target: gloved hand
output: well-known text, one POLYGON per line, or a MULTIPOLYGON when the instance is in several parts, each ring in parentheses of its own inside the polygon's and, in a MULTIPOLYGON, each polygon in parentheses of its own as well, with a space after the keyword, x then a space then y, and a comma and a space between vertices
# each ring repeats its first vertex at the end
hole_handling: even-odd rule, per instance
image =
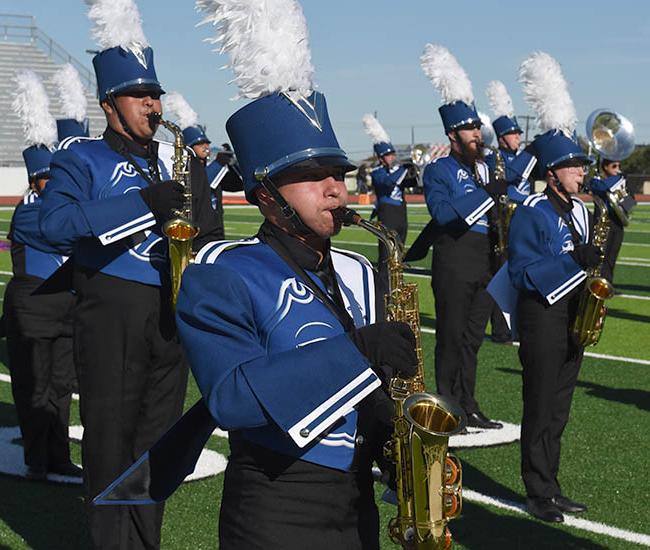
POLYGON ((417 358, 415 347, 416 343, 414 334, 406 323, 400 322, 379 322, 352 331, 348 333, 354 344, 370 363, 372 368, 382 381, 385 384, 398 373, 402 376, 407 378, 416 375, 417 358))
POLYGON ((592 244, 582 244, 575 246, 574 250, 568 252, 572 257, 583 269, 596 267, 600 264, 602 252, 600 248, 595 246, 592 244))
POLYGON ((490 182, 484 186, 485 191, 493 197, 498 195, 502 195, 507 193, 507 189, 508 185, 506 181, 502 179, 497 179, 490 182))
POLYGON ((159 223, 163 223, 172 217, 172 211, 181 209, 183 204, 183 187, 179 182, 172 180, 166 180, 161 182, 152 184, 140 190, 140 194, 142 198, 152 212, 159 223))

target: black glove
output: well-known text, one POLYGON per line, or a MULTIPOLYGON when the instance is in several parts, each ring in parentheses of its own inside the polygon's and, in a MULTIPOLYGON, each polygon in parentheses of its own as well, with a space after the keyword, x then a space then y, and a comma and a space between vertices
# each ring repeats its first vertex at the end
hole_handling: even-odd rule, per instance
POLYGON ((600 248, 595 246, 592 244, 582 244, 575 246, 574 250, 568 252, 572 257, 583 269, 596 267, 600 264, 602 252, 600 248))
POLYGON ((140 190, 140 194, 142 198, 154 215, 157 221, 161 223, 170 219, 174 210, 181 210, 183 203, 183 187, 179 182, 172 180, 166 180, 161 182, 152 184, 147 187, 140 190))
POLYGON ((402 376, 407 378, 416 375, 417 359, 415 348, 416 342, 414 334, 408 325, 402 322, 379 322, 352 331, 348 333, 353 342, 362 354, 367 358, 375 372, 385 384, 398 373, 402 376))
POLYGON ((506 194, 508 185, 506 181, 502 179, 497 179, 492 181, 484 186, 485 191, 493 197, 499 195, 506 194))

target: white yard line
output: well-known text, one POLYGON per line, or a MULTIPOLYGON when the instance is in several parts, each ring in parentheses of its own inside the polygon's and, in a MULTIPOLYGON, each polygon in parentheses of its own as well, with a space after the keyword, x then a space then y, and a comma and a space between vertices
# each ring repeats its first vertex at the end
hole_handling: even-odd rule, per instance
MULTIPOLYGON (((610 526, 605 524, 576 517, 566 514, 564 517, 564 525, 578 529, 619 539, 638 544, 650 546, 650 535, 635 532, 610 526)), ((520 514, 527 514, 523 504, 485 495, 463 487, 463 499, 468 501, 490 506, 520 514)))
MULTIPOLYGON (((592 352, 586 352, 583 354, 587 357, 609 360, 617 362, 621 362, 642 365, 646 365, 650 366, 650 360, 646 360, 640 359, 621 356, 617 356, 605 354, 600 354, 592 352)), ((420 332, 431 334, 435 334, 437 330, 427 327, 422 327, 420 332)), ((519 342, 514 342, 513 345, 518 348, 519 342)))

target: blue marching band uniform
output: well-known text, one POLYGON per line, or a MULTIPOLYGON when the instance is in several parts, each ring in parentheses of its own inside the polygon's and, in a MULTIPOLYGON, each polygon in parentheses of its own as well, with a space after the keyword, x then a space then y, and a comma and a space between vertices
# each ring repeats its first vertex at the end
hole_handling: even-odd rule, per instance
MULTIPOLYGON (((431 284, 435 298, 436 320, 435 373, 438 394, 457 400, 468 416, 469 423, 491 428, 501 428, 501 423, 491 421, 483 415, 474 395, 476 382, 477 356, 494 302, 485 289, 492 275, 492 257, 488 213, 496 201, 484 186, 491 184, 491 172, 487 163, 478 161, 470 166, 460 155, 452 153, 446 157, 438 158, 426 167, 423 176, 425 199, 431 217, 438 229, 433 248, 431 284)), ((473 105, 459 101, 439 107, 445 128, 448 133, 471 124, 480 125, 480 119, 473 105)))
MULTIPOLYGON (((401 242, 405 243, 408 230, 407 208, 402 185, 407 174, 407 168, 399 164, 387 166, 383 162, 371 171, 371 185, 376 197, 376 213, 379 220, 383 225, 397 233, 401 242)), ((387 252, 383 243, 378 242, 379 283, 381 293, 386 292, 388 283, 387 252)), ((391 143, 382 142, 372 145, 378 158, 382 159, 385 155, 394 154, 395 150, 391 143)))
MULTIPOLYGON (((557 191, 548 186, 544 192, 531 195, 516 209, 510 225, 508 263, 504 266, 518 295, 513 318, 518 330, 520 343, 519 356, 523 369, 523 409, 521 443, 521 473, 526 488, 528 510, 532 515, 551 522, 563 521, 562 512, 578 512, 586 510, 585 506, 569 499, 562 494, 558 479, 562 433, 568 421, 572 398, 583 356, 583 348, 574 342, 571 331, 586 274, 585 269, 598 262, 598 254, 590 243, 593 221, 582 200, 563 191, 560 183, 557 191), (591 263, 584 261, 584 250, 592 253, 591 263)), ((544 171, 557 169, 569 162, 588 164, 590 159, 583 153, 578 144, 559 130, 552 130, 537 137, 534 142, 539 162, 544 171)))
POLYGON ((11 243, 13 275, 5 290, 3 310, 7 341, 8 364, 12 378, 12 392, 23 440, 24 461, 27 467, 27 477, 34 479, 44 479, 49 472, 79 477, 82 471, 71 462, 68 438, 68 430, 71 395, 76 383, 72 355, 72 315, 75 297, 68 291, 50 292, 42 288, 46 280, 61 267, 68 258, 48 247, 38 225, 38 214, 42 201, 36 189, 36 180, 46 180, 49 176, 49 162, 52 154, 46 146, 30 146, 23 152, 31 189, 17 206, 12 217, 8 238, 11 243), (31 246, 28 242, 37 242, 38 248, 31 246))

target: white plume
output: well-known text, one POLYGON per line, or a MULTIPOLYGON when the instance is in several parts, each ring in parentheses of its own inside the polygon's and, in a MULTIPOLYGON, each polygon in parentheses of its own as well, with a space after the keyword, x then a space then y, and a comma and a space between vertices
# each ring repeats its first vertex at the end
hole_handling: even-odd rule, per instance
POLYGON ((64 118, 71 118, 76 120, 81 123, 85 120, 87 111, 87 100, 84 89, 78 71, 68 62, 58 71, 53 75, 52 79, 57 89, 61 103, 64 118))
POLYGON ((512 117, 514 113, 514 107, 510 96, 504 84, 499 80, 489 81, 486 91, 489 103, 495 119, 503 116, 512 117))
POLYGON ((16 85, 12 107, 21 120, 24 132, 26 146, 37 145, 43 145, 52 148, 57 139, 57 132, 55 120, 49 111, 49 100, 41 79, 32 70, 21 70, 16 73, 15 80, 16 85))
POLYGON ((179 127, 183 130, 189 127, 198 125, 198 115, 180 93, 174 91, 163 96, 165 111, 171 112, 179 127))
POLYGON ((448 49, 440 45, 427 44, 421 57, 421 66, 424 72, 441 95, 443 104, 447 104, 460 101, 470 104, 475 100, 472 91, 471 83, 466 73, 448 49))
POLYGON ((149 45, 143 31, 141 17, 134 0, 85 0, 89 8, 88 17, 95 23, 91 34, 102 50, 118 46, 127 49, 140 51, 149 45))
POLYGON ((570 135, 575 130, 577 119, 576 111, 560 66, 556 60, 548 54, 543 52, 535 52, 521 64, 519 71, 519 79, 522 84, 525 100, 536 115, 536 121, 540 129, 544 132, 553 129, 559 129, 570 135))
POLYGON ((235 75, 234 81, 239 87, 239 97, 254 98, 276 92, 296 92, 305 97, 311 94, 313 87, 313 71, 306 22, 300 6, 296 0, 196 0, 196 9, 206 17, 198 24, 211 24, 217 28, 217 35, 207 41, 220 44, 219 53, 227 52, 230 56, 230 65, 235 75))
POLYGON ((362 118, 362 122, 366 133, 372 140, 373 144, 382 143, 389 143, 390 139, 386 131, 375 117, 371 114, 365 114, 362 118))

